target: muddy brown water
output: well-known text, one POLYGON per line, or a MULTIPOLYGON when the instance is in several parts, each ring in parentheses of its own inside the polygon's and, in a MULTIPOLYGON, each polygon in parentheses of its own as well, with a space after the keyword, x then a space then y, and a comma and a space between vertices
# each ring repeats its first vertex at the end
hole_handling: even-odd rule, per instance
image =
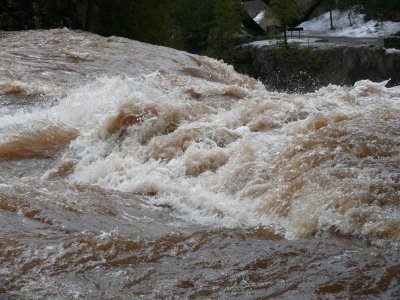
POLYGON ((400 217, 400 87, 386 88, 384 83, 361 81, 351 87, 329 86, 307 95, 283 94, 268 91, 257 81, 237 73, 229 65, 207 58, 115 37, 106 38, 86 33, 60 29, 47 31, 8 32, 0 36, 0 299, 398 299, 400 295, 400 263, 399 259, 400 217))

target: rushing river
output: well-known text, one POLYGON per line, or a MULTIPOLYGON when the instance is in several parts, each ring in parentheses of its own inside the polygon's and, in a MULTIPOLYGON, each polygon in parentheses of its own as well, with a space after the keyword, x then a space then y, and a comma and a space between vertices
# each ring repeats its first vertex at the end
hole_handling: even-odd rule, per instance
POLYGON ((328 86, 306 95, 286 94, 267 91, 258 81, 237 73, 227 64, 208 58, 115 37, 106 38, 86 33, 61 30, 0 33, 0 299, 212 299, 398 299, 400 295, 400 87, 386 88, 384 83, 361 81, 350 87, 328 86))

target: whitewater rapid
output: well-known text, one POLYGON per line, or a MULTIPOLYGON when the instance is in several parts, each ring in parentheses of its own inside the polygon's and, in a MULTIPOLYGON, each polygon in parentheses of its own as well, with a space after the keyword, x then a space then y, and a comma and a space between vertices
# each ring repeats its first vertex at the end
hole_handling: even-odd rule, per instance
POLYGON ((400 209, 400 87, 385 88, 386 82, 376 83, 367 80, 358 82, 353 87, 327 86, 313 93, 303 95, 278 93, 265 90, 260 82, 235 72, 232 67, 212 59, 114 37, 107 38, 63 30, 24 32, 17 36, 7 35, 2 37, 5 48, 2 53, 0 73, 0 92, 4 97, 0 115, 0 159, 5 160, 52 158, 52 163, 39 178, 43 182, 63 180, 97 186, 105 189, 142 195, 148 203, 168 207, 182 220, 227 228, 270 226, 288 238, 299 238, 329 231, 376 240, 400 241, 400 209), (12 102, 14 98, 25 99, 22 103, 12 102))

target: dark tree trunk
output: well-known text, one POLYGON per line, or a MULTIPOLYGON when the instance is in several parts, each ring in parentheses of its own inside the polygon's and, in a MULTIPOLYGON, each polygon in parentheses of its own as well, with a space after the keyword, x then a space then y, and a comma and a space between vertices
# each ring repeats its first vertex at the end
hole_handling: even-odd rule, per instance
POLYGON ((287 39, 287 24, 284 24, 284 29, 283 27, 284 31, 284 44, 287 45, 288 44, 287 39))

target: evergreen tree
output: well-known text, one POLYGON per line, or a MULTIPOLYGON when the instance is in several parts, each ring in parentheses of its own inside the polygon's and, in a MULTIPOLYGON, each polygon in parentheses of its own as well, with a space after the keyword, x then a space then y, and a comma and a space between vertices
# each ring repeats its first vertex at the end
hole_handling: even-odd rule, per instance
POLYGON ((194 53, 199 53, 203 51, 207 48, 207 41, 210 30, 214 24, 213 6, 214 0, 175 0, 171 10, 171 15, 173 24, 176 31, 176 34, 180 36, 183 43, 183 48, 187 51, 194 53))
POLYGON ((240 33, 244 12, 241 4, 239 0, 176 0, 172 15, 175 24, 179 29, 184 42, 184 49, 189 52, 200 53, 219 58, 229 59, 230 55, 230 50, 234 45, 237 34, 240 33))
POLYGON ((175 40, 174 29, 170 16, 170 1, 166 0, 99 0, 97 6, 98 13, 97 24, 92 30, 105 36, 114 35, 118 35, 144 42, 174 47, 179 44, 179 41, 175 40))
POLYGON ((363 0, 364 4, 364 9, 366 13, 366 18, 368 19, 389 20, 396 21, 400 21, 400 0, 363 0))
POLYGON ((286 46, 287 44, 287 36, 286 32, 287 30, 287 26, 297 19, 301 18, 301 13, 299 8, 294 0, 271 0, 269 6, 273 15, 278 19, 279 19, 282 25, 283 25, 284 35, 284 42, 286 46))
POLYGON ((224 59, 229 61, 231 58, 231 51, 235 44, 237 37, 241 30, 242 22, 244 18, 244 11, 239 0, 214 0, 213 14, 215 19, 213 28, 210 31, 208 39, 208 46, 205 54, 210 56, 224 59))
POLYGON ((106 36, 115 35, 150 43, 173 47, 195 53, 202 53, 219 58, 229 59, 229 50, 234 46, 237 36, 240 32, 244 13, 240 0, 78 0, 80 9, 80 14, 86 29, 106 36))
POLYGON ((135 0, 133 8, 133 22, 134 26, 132 34, 132 38, 145 42, 168 46, 174 46, 175 42, 173 39, 173 29, 169 13, 169 1, 165 0, 135 0))

